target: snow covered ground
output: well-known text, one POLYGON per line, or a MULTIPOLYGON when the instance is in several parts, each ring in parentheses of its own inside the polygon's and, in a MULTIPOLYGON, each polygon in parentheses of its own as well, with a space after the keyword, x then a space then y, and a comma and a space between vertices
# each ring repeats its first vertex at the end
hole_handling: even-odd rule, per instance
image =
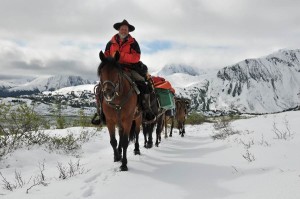
MULTIPOLYGON (((195 125, 186 127, 186 136, 183 138, 178 135, 178 131, 176 128, 172 138, 162 139, 161 147, 149 149, 143 148, 143 138, 140 139, 141 155, 137 156, 133 155, 133 144, 129 145, 128 162, 129 172, 119 172, 120 163, 113 163, 113 153, 109 141, 109 135, 106 127, 101 130, 74 155, 68 155, 56 152, 49 153, 42 147, 35 147, 31 150, 20 149, 2 159, 0 163, 0 170, 3 176, 9 181, 14 182, 15 171, 19 172, 26 182, 31 178, 40 173, 39 164, 44 161, 45 168, 44 173, 47 186, 40 185, 32 187, 26 195, 26 191, 32 184, 33 179, 26 185, 11 192, 0 187, 0 198, 7 199, 19 198, 26 199, 49 199, 110 198, 128 198, 133 199, 137 198, 150 199, 154 198, 191 199, 206 199, 210 198, 235 199, 300 199, 300 158, 299 154, 300 144, 300 111, 254 117, 249 119, 238 120, 230 124, 231 128, 238 133, 230 136, 223 140, 213 140, 211 136, 217 133, 212 124, 195 125), (67 167, 70 162, 76 163, 79 159, 83 172, 65 180, 59 179, 59 173, 57 167, 58 163, 67 167)), ((52 130, 48 133, 64 134, 68 132, 79 133, 82 128, 70 128, 62 130, 52 130)), ((89 131, 95 131, 95 128, 88 128, 89 131)))

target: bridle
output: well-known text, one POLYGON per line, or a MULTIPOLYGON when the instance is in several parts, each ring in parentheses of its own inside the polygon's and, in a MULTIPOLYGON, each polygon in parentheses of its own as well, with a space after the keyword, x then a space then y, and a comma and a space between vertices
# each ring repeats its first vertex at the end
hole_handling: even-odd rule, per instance
POLYGON ((121 111, 123 107, 133 94, 135 90, 138 96, 139 92, 139 90, 138 90, 136 85, 130 78, 126 73, 121 70, 118 70, 118 80, 115 82, 108 80, 103 81, 103 83, 100 79, 101 92, 106 104, 116 110, 118 119, 118 124, 120 128, 121 122, 121 111), (122 83, 124 79, 124 78, 128 80, 130 87, 129 91, 120 99, 118 103, 116 101, 117 97, 118 97, 123 94, 124 86, 122 83), (105 94, 111 94, 110 96, 105 94), (106 89, 109 88, 110 90, 106 89))
POLYGON ((120 82, 120 75, 117 76, 119 76, 119 79, 116 83, 109 80, 106 80, 103 82, 100 81, 101 87, 102 88, 101 91, 103 94, 103 96, 106 102, 111 102, 115 100, 116 96, 119 96, 119 93, 121 93, 123 89, 121 91, 120 82), (107 90, 106 88, 112 88, 112 91, 109 92, 112 93, 112 97, 109 98, 107 94, 106 96, 107 90))

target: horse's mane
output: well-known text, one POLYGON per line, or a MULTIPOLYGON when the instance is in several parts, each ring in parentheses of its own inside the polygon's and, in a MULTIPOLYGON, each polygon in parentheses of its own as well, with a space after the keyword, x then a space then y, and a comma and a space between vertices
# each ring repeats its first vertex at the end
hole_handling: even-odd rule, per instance
POLYGON ((121 68, 121 66, 115 58, 111 57, 107 57, 103 60, 102 60, 98 67, 97 73, 100 78, 101 69, 106 65, 110 65, 109 68, 110 69, 116 68, 116 69, 120 70, 121 68))

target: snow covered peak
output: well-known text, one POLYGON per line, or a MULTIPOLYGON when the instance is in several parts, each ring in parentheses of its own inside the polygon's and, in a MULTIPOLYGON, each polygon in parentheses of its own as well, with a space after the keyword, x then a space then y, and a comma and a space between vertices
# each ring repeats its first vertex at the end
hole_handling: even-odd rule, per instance
POLYGON ((48 90, 53 91, 64 87, 75 86, 85 84, 90 84, 90 81, 82 79, 82 77, 78 76, 64 76, 61 75, 57 76, 53 76, 39 77, 33 80, 32 81, 22 85, 20 85, 9 90, 12 90, 10 91, 25 90, 33 90, 44 91, 48 90))
POLYGON ((194 76, 199 75, 199 72, 194 68, 190 66, 179 64, 173 64, 171 65, 167 65, 162 68, 158 73, 159 76, 166 76, 171 75, 177 73, 181 73, 190 75, 194 76))
POLYGON ((183 91, 186 96, 189 92, 192 98, 196 98, 195 108, 206 111, 209 110, 239 110, 240 112, 257 113, 268 113, 281 111, 296 107, 300 104, 299 94, 300 90, 300 50, 282 50, 267 56, 255 59, 245 59, 245 60, 230 66, 225 67, 217 72, 216 76, 207 79, 207 84, 192 87, 183 91))
POLYGON ((278 62, 288 65, 289 67, 293 67, 296 65, 299 69, 300 61, 299 63, 300 55, 300 49, 293 50, 289 50, 285 49, 283 50, 279 50, 279 51, 267 56, 266 59, 268 60, 272 60, 276 65, 278 62))
POLYGON ((0 89, 6 89, 11 88, 15 86, 17 86, 13 83, 9 82, 0 80, 0 89))

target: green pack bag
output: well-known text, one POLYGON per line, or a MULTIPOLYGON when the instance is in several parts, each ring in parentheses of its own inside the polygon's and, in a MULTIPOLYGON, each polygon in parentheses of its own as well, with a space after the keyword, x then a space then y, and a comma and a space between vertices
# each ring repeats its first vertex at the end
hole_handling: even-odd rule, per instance
POLYGON ((170 91, 171 90, 165 89, 155 88, 155 91, 158 97, 159 103, 161 108, 168 110, 171 109, 175 108, 174 94, 170 91))

